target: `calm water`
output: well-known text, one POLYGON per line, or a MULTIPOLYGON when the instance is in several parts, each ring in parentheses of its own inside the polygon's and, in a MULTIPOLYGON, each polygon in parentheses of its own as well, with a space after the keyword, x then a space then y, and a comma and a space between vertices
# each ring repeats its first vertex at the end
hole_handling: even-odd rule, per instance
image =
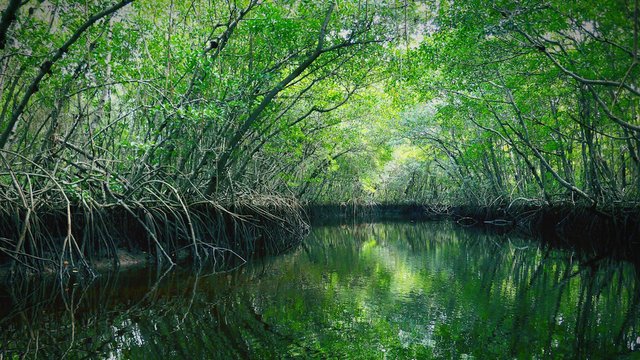
POLYGON ((175 270, 165 273, 146 269, 130 270, 103 276, 88 286, 61 286, 53 282, 32 283, 0 289, 0 358, 12 359, 26 352, 29 358, 115 358, 135 359, 318 358, 373 359, 431 358, 456 359, 534 358, 635 358, 640 344, 640 291, 637 271, 632 265, 611 260, 589 261, 567 251, 543 249, 533 242, 506 235, 499 236, 463 229, 447 223, 389 224, 315 227, 304 246, 292 253, 260 261, 223 274, 175 270))

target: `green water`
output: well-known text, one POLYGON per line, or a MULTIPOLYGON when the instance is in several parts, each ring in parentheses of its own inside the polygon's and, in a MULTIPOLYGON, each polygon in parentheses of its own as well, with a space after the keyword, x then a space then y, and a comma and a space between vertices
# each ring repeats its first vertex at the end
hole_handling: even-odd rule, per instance
POLYGON ((425 359, 637 358, 640 341, 640 291, 637 271, 631 264, 605 259, 591 261, 565 250, 546 249, 512 235, 495 235, 464 229, 448 223, 386 224, 315 227, 303 246, 292 253, 254 262, 224 274, 196 273, 191 269, 163 271, 140 269, 105 275, 87 286, 61 286, 50 280, 0 288, 0 358, 42 358, 207 359, 266 358, 425 359))

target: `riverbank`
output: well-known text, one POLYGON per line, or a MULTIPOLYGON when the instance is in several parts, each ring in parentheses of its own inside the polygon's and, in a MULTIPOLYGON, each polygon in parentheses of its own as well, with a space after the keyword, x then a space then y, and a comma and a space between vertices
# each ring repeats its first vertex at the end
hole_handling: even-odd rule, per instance
POLYGON ((551 245, 566 248, 571 248, 604 256, 613 256, 640 263, 640 207, 632 205, 614 205, 598 208, 573 204, 535 205, 528 204, 520 205, 506 204, 490 206, 477 206, 473 205, 457 206, 411 204, 393 205, 387 204, 360 206, 324 204, 307 208, 312 224, 318 224, 367 220, 375 219, 388 221, 399 220, 438 220, 449 219, 464 227, 484 227, 497 232, 515 231, 540 240, 551 245))
POLYGON ((617 256, 640 264, 640 208, 632 206, 621 206, 604 209, 563 204, 551 206, 532 205, 479 207, 408 204, 349 205, 331 204, 301 206, 297 203, 276 198, 242 201, 226 204, 201 203, 188 206, 188 210, 156 206, 137 207, 111 206, 88 212, 86 208, 77 206, 66 209, 52 209, 29 214, 25 212, 10 214, 5 211, 0 218, 1 237, 5 243, 14 238, 13 250, 5 245, 0 256, 0 272, 5 275, 22 270, 33 273, 65 273, 76 271, 91 275, 97 270, 155 263, 159 265, 210 261, 221 266, 235 266, 250 258, 281 253, 298 245, 308 231, 309 225, 359 221, 389 221, 452 220, 461 226, 485 227, 496 232, 518 231, 555 246, 578 249, 604 256, 617 256))
POLYGON ((519 206, 473 207, 463 206, 450 209, 449 214, 460 222, 467 218, 471 218, 479 224, 495 227, 512 227, 556 246, 569 247, 591 252, 621 256, 640 264, 640 207, 634 206, 609 206, 605 208, 597 208, 586 206, 562 204, 548 206, 519 206))
POLYGON ((71 206, 59 209, 45 208, 36 211, 21 209, 9 211, 7 206, 0 214, 0 237, 4 243, 0 248, 0 266, 12 273, 59 273, 63 275, 74 271, 90 277, 100 268, 152 262, 162 265, 188 261, 194 263, 211 262, 221 269, 227 266, 235 266, 253 257, 284 252, 300 243, 308 230, 307 222, 303 211, 295 201, 279 198, 257 198, 252 201, 240 200, 224 204, 209 202, 201 202, 178 208, 160 204, 148 204, 141 206, 120 204, 89 209, 84 206, 71 206))

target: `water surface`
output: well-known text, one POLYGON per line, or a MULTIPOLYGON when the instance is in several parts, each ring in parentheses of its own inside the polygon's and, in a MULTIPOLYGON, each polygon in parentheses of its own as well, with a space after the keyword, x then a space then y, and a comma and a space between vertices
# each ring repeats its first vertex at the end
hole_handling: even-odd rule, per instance
POLYGON ((637 270, 630 264, 608 259, 589 259, 565 250, 549 249, 511 235, 497 235, 462 228, 450 223, 385 223, 344 226, 322 226, 314 228, 302 247, 291 253, 258 261, 223 274, 182 270, 139 269, 104 275, 87 286, 41 281, 0 288, 0 359, 25 354, 30 358, 107 358, 118 359, 217 358, 333 358, 358 359, 441 358, 445 359, 526 358, 634 358, 640 345, 640 292, 637 270))

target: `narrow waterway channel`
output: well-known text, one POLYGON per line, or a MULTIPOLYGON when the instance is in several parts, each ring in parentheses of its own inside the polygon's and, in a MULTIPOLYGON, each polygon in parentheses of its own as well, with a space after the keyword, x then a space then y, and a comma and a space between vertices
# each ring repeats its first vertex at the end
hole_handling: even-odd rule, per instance
POLYGON ((90 284, 61 286, 54 281, 29 282, 23 285, 0 288, 0 358, 12 359, 25 354, 30 358, 109 358, 116 359, 219 358, 345 358, 352 359, 447 358, 632 358, 640 345, 640 282, 634 265, 610 259, 593 260, 566 250, 543 248, 536 242, 509 235, 499 235, 463 228, 447 222, 385 223, 315 227, 302 246, 289 254, 255 261, 223 274, 181 268, 165 272, 147 268, 132 269, 102 276, 90 284))

